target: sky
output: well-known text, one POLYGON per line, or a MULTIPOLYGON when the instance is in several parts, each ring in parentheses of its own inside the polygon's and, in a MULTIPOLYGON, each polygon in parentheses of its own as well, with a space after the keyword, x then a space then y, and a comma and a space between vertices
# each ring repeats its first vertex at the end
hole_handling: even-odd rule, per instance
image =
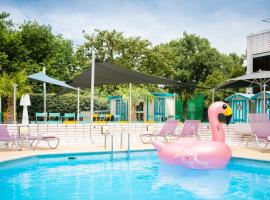
POLYGON ((261 22, 263 19, 270 18, 270 0, 121 0, 19 0, 0 0, 0 10, 9 12, 14 22, 20 23, 26 20, 35 20, 42 24, 51 24, 54 33, 63 35, 64 37, 73 41, 75 45, 79 45, 84 42, 83 31, 87 33, 93 33, 94 29, 104 29, 111 30, 115 29, 124 33, 125 36, 140 36, 151 41, 155 45, 168 42, 169 40, 180 38, 184 32, 195 34, 208 39, 215 48, 224 53, 233 53, 244 54, 246 47, 246 36, 266 29, 270 29, 270 23, 261 22))

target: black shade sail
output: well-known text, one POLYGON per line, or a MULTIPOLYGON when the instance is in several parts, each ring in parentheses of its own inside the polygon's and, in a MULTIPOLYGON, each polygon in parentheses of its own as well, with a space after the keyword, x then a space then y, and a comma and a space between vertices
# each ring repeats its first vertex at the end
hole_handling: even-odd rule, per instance
MULTIPOLYGON (((134 71, 124 68, 122 68, 113 64, 108 63, 104 62, 96 62, 95 67, 95 86, 114 84, 122 84, 126 83, 139 84, 151 84, 172 85, 187 88, 196 88, 196 86, 192 84, 175 81, 157 77, 139 72, 134 71)), ((91 84, 91 67, 89 67, 83 72, 73 80, 69 82, 70 85, 74 87, 79 87, 83 89, 88 88, 90 88, 91 84)), ((203 87, 199 87, 205 89, 207 89, 203 87)))
POLYGON ((232 79, 229 80, 217 87, 216 89, 237 88, 246 87, 261 87, 265 84, 269 85, 270 83, 270 71, 259 71, 249 74, 245 75, 232 79))

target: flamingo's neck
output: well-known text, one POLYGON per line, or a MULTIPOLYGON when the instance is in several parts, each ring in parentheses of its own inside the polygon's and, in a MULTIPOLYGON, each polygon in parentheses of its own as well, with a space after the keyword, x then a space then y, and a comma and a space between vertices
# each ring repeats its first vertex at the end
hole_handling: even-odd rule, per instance
POLYGON ((210 126, 212 131, 212 140, 214 141, 225 142, 225 134, 223 129, 218 119, 218 112, 215 110, 210 109, 208 113, 210 126))

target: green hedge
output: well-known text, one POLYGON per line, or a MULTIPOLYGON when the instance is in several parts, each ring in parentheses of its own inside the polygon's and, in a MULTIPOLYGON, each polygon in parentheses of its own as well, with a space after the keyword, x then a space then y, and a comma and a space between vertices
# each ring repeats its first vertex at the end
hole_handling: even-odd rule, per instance
MULTIPOLYGON (((47 112, 59 112, 63 114, 64 113, 76 113, 77 111, 77 95, 73 94, 68 94, 59 96, 50 94, 48 94, 47 97, 47 112)), ((33 94, 35 95, 30 95, 31 105, 30 107, 29 105, 29 116, 31 120, 34 120, 35 113, 38 112, 43 112, 43 95, 41 94, 33 94)), ((94 109, 97 110, 108 110, 109 108, 109 103, 107 99, 105 98, 100 97, 96 97, 95 100, 94 109)), ((88 95, 81 95, 80 98, 80 107, 81 111, 90 111, 90 96, 88 95)))

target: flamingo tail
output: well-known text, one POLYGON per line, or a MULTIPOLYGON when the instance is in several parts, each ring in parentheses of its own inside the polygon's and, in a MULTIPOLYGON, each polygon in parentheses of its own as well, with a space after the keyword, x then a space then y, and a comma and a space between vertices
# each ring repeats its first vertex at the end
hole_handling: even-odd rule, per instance
POLYGON ((164 147, 164 143, 162 143, 158 141, 152 141, 152 145, 159 151, 164 147))

